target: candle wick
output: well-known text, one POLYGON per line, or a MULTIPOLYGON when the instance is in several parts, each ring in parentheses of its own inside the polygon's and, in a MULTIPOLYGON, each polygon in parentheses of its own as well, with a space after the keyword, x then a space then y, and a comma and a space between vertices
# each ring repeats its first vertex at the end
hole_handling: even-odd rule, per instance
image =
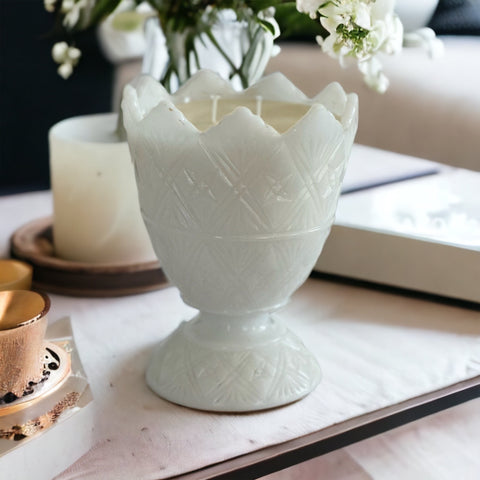
POLYGON ((217 113, 218 101, 220 97, 221 96, 216 95, 212 95, 211 97, 212 101, 212 123, 215 124, 217 123, 217 113))
POLYGON ((262 96, 256 96, 256 115, 261 116, 262 110, 262 96))

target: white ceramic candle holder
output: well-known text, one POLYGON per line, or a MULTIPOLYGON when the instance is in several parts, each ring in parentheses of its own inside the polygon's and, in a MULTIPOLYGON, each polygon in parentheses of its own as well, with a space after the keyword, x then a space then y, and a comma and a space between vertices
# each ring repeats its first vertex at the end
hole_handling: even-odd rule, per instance
POLYGON ((274 312, 285 304, 309 274, 319 255, 332 224, 343 177, 357 126, 357 96, 347 95, 338 84, 332 84, 311 100, 280 74, 271 75, 243 92, 235 92, 229 84, 211 72, 200 71, 172 97, 150 77, 141 77, 124 91, 123 110, 129 145, 135 166, 141 209, 154 249, 168 278, 178 287, 185 302, 201 311, 194 319, 184 323, 157 347, 147 371, 147 382, 154 391, 168 400, 195 408, 218 411, 251 411, 283 405, 304 397, 318 385, 320 370, 317 360, 274 312))

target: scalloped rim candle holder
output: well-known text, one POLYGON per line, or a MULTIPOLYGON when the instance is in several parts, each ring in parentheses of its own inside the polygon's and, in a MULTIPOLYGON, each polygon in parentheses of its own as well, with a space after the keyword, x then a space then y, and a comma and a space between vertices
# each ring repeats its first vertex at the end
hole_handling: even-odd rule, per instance
POLYGON ((142 214, 155 251, 167 276, 180 290, 183 300, 200 311, 194 319, 184 323, 157 347, 147 370, 147 384, 160 396, 176 403, 199 409, 218 411, 252 411, 288 404, 305 396, 318 385, 321 375, 317 360, 274 312, 287 302, 292 294, 307 278, 319 255, 332 224, 344 174, 357 126, 358 102, 355 94, 347 95, 337 82, 328 86, 314 98, 309 99, 281 74, 270 75, 246 90, 237 92, 216 74, 202 70, 171 97, 154 79, 144 76, 125 88, 122 106, 131 154, 134 162, 142 214))

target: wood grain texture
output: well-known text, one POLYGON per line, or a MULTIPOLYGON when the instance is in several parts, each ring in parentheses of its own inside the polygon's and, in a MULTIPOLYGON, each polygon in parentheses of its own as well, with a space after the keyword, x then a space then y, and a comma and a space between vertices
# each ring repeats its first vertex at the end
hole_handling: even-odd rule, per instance
POLYGON ((156 290, 169 284, 158 262, 152 262, 133 264, 89 264, 64 260, 55 256, 52 234, 52 221, 50 217, 33 220, 20 227, 13 233, 10 243, 12 256, 29 263, 34 266, 33 281, 33 287, 53 293, 74 296, 99 297, 111 297, 128 295, 156 290))

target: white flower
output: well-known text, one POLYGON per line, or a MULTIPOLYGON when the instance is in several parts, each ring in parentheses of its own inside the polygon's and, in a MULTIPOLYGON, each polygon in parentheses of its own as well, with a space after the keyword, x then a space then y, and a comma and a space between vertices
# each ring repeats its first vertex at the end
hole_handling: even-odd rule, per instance
POLYGON ((57 0, 44 0, 44 7, 46 11, 51 12, 51 13, 55 11, 55 5, 57 0))
POLYGON ((442 41, 437 38, 433 30, 429 28, 422 28, 415 31, 405 34, 403 39, 403 43, 405 47, 420 47, 425 49, 430 57, 431 58, 438 58, 442 56, 444 52, 444 45, 442 41))
POLYGON ((383 93, 387 90, 389 85, 389 81, 383 72, 381 62, 377 58, 373 57, 369 59, 358 63, 358 69, 362 72, 365 83, 371 88, 379 93, 383 93))
POLYGON ((83 13, 90 9, 92 5, 92 1, 86 0, 63 0, 62 5, 61 11, 65 14, 63 21, 63 25, 68 29, 73 29, 79 22, 81 18, 83 13))
POLYGON ((381 25, 384 30, 385 34, 384 40, 380 46, 380 50, 385 53, 390 55, 400 52, 402 48, 403 36, 404 32, 403 25, 398 16, 394 11, 395 2, 392 0, 377 0, 372 6, 372 20, 373 28, 378 25, 381 25))
POLYGON ((71 63, 63 63, 58 67, 57 72, 62 78, 66 79, 70 77, 70 76, 73 72, 73 67, 71 63))
POLYGON ((323 27, 330 33, 334 33, 339 25, 344 25, 353 28, 354 26, 369 29, 371 28, 371 8, 372 0, 339 0, 337 1, 327 2, 318 10, 322 16, 320 21, 323 27))
POLYGON ((352 14, 352 18, 355 23, 359 26, 366 29, 370 29, 372 22, 372 12, 370 8, 370 4, 360 3, 353 9, 352 14))
POLYGON ((321 5, 318 11, 321 15, 320 22, 329 34, 326 38, 317 38, 317 42, 328 55, 339 60, 340 64, 344 66, 348 60, 357 62, 359 70, 363 73, 365 81, 370 87, 383 93, 388 87, 388 81, 383 72, 379 61, 376 57, 379 53, 392 54, 399 52, 402 48, 403 30, 403 25, 394 11, 394 0, 332 0, 321 5))
POLYGON ((56 63, 59 63, 60 65, 57 70, 58 74, 63 77, 61 78, 67 79, 73 72, 73 68, 78 62, 81 56, 81 51, 77 48, 69 46, 66 42, 58 42, 53 46, 52 51, 52 57, 56 63))
POLYGON ((375 1, 369 0, 338 0, 327 4, 320 9, 322 26, 334 37, 324 44, 331 55, 338 56, 350 55, 362 61, 380 51, 387 53, 393 53, 401 49, 403 30, 402 25, 393 11, 393 3, 389 0, 379 0, 375 1))
POLYGON ((73 9, 75 4, 75 0, 62 0, 61 11, 63 13, 67 13, 73 9))
POLYGON ((296 0, 296 7, 299 12, 309 14, 310 17, 315 19, 319 8, 320 6, 324 1, 325 0, 296 0))
POLYGON ((72 65, 76 65, 78 62, 81 56, 81 51, 77 48, 73 47, 69 47, 67 53, 67 59, 72 65))
POLYGON ((72 65, 76 65, 81 55, 79 48, 69 46, 66 42, 62 41, 55 44, 52 49, 52 56, 55 62, 60 63, 71 63, 72 65))
POLYGON ((66 42, 57 42, 59 43, 55 43, 52 49, 52 54, 53 60, 57 63, 63 63, 66 57, 69 46, 66 42))
POLYGON ((273 39, 275 39, 279 37, 281 32, 280 31, 280 27, 277 22, 275 18, 275 8, 271 7, 270 7, 258 13, 258 17, 263 20, 269 23, 271 26, 273 30, 273 39))
POLYGON ((74 6, 73 8, 66 13, 63 22, 63 24, 66 28, 71 29, 76 25, 80 17, 80 8, 74 6))

